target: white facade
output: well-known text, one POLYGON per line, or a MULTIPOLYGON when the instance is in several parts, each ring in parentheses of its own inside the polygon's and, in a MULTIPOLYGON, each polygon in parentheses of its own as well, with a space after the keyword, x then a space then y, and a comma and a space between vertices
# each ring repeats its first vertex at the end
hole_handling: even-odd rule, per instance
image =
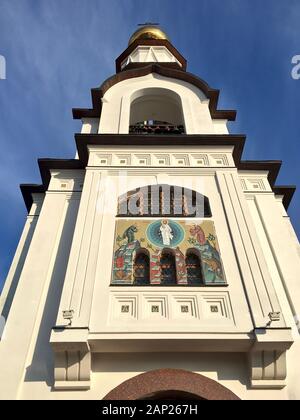
MULTIPOLYGON (((300 399, 300 367, 297 356, 300 351, 299 324, 300 304, 300 246, 279 195, 274 194, 267 170, 244 170, 237 168, 233 144, 167 145, 118 145, 117 140, 114 145, 88 144, 88 161, 85 169, 52 169, 50 182, 45 194, 34 195, 34 202, 2 295, 0 309, 6 308, 7 321, 0 343, 0 399, 100 399, 126 380, 146 371, 164 368, 177 368, 199 373, 221 384, 242 399, 300 399), (167 184, 191 188, 209 198, 213 221, 217 235, 227 284, 213 287, 150 286, 111 286, 118 197, 134 189, 157 184, 167 184), (67 310, 74 311, 71 326, 62 314, 67 310), (154 302, 160 308, 159 313, 151 313, 150 306, 154 302), (191 309, 187 314, 179 311, 182 302, 191 309), (128 313, 122 313, 121 307, 125 304, 131 309, 128 313), (212 303, 220 309, 215 313, 209 311, 212 303)), ((129 134, 129 126, 140 121, 144 115, 150 120, 167 121, 175 125, 183 124, 186 135, 229 135, 225 120, 212 118, 207 97, 200 89, 190 83, 152 73, 146 76, 130 78, 114 85, 103 95, 101 117, 83 117, 82 134, 129 134)), ((142 51, 135 50, 130 62, 148 62, 142 45, 142 51)), ((191 218, 190 223, 201 222, 201 219, 191 218)), ((165 55, 161 62, 168 62, 165 55)))
MULTIPOLYGON (((175 79, 168 78, 155 74, 150 74, 146 76, 123 81, 115 85, 107 91, 102 100, 102 112, 98 132, 102 134, 106 133, 115 134, 128 134, 129 130, 130 120, 131 109, 132 103, 139 98, 143 98, 143 104, 146 108, 149 99, 150 103, 148 107, 159 115, 164 111, 163 116, 169 116, 165 104, 170 108, 170 101, 173 108, 171 114, 176 115, 175 103, 182 111, 182 121, 185 127, 186 134, 229 134, 226 125, 227 121, 221 120, 212 120, 209 110, 209 102, 203 93, 196 87, 186 82, 175 79), (159 96, 161 101, 156 100, 159 96)), ((140 110, 142 116, 144 110, 140 110)))

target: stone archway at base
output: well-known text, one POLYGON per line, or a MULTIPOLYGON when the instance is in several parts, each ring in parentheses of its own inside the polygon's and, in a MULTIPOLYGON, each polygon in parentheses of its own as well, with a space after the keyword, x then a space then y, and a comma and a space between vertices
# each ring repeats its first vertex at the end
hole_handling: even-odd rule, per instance
POLYGON ((179 369, 158 369, 138 375, 120 384, 105 396, 103 400, 128 400, 151 399, 178 399, 213 400, 239 400, 239 398, 231 391, 215 381, 202 375, 188 371, 179 369))

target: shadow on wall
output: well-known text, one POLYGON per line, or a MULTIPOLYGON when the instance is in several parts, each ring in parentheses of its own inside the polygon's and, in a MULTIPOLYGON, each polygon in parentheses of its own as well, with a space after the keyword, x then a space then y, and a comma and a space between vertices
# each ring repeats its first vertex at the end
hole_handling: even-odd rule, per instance
POLYGON ((18 284, 23 268, 27 255, 33 235, 34 233, 38 218, 36 216, 31 222, 20 256, 19 260, 12 278, 11 285, 5 301, 1 315, 7 320, 9 315, 10 310, 14 297, 18 284))
POLYGON ((54 381, 54 356, 51 346, 49 342, 52 328, 55 325, 67 266, 75 225, 79 204, 79 200, 71 200, 68 207, 65 217, 65 221, 61 235, 61 238, 57 250, 56 257, 45 303, 44 310, 39 329, 31 365, 26 368, 25 382, 46 382, 48 386, 52 386, 54 381))
POLYGON ((240 353, 147 353, 126 353, 102 354, 93 354, 92 361, 92 372, 110 373, 127 372, 135 375, 139 372, 142 372, 166 368, 171 368, 182 369, 195 372, 207 373, 216 372, 215 380, 226 381, 236 381, 247 387, 249 386, 249 375, 246 354, 240 353))

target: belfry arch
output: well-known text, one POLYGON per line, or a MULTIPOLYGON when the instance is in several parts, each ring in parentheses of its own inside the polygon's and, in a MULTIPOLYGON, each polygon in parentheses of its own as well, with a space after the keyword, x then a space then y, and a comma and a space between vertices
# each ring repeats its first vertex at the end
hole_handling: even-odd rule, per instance
POLYGON ((158 369, 138 375, 122 383, 107 394, 103 400, 132 400, 155 399, 183 399, 206 400, 241 400, 234 393, 222 385, 215 381, 202 375, 182 369, 158 369))
POLYGON ((131 95, 130 102, 130 132, 134 133, 139 130, 143 129, 145 133, 150 132, 153 134, 165 134, 169 133, 176 134, 175 131, 178 130, 177 134, 181 134, 185 132, 185 127, 182 101, 180 95, 169 89, 155 87, 157 88, 147 88, 138 90, 131 95))

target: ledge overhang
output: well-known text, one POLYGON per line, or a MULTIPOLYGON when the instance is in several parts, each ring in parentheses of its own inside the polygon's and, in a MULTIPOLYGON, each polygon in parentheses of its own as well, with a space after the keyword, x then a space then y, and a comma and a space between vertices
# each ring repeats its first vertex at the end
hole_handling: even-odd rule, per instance
POLYGON ((75 138, 79 159, 51 159, 43 158, 38 160, 42 181, 42 185, 30 184, 23 184, 20 186, 27 210, 29 211, 33 202, 32 193, 44 193, 47 191, 51 177, 50 170, 65 169, 85 169, 88 163, 88 146, 92 145, 107 146, 137 146, 141 147, 154 146, 233 146, 233 156, 237 169, 243 171, 247 170, 264 171, 268 171, 268 179, 275 195, 283 197, 283 204, 287 210, 296 189, 296 186, 274 186, 282 164, 282 161, 242 161, 241 159, 246 139, 246 135, 217 135, 213 134, 191 135, 145 135, 115 134, 83 134, 77 133, 75 138))
POLYGON ((92 118, 100 118, 102 109, 102 98, 109 89, 116 84, 126 80, 145 76, 152 73, 155 73, 165 77, 172 78, 184 81, 193 85, 200 89, 206 96, 209 100, 209 108, 212 119, 219 119, 231 121, 235 121, 236 117, 236 110, 217 110, 220 91, 212 88, 203 80, 192 74, 179 69, 174 68, 174 66, 167 66, 155 63, 150 63, 142 66, 138 66, 118 73, 109 78, 98 88, 91 89, 92 102, 93 108, 89 109, 77 108, 73 109, 73 119, 92 118))

